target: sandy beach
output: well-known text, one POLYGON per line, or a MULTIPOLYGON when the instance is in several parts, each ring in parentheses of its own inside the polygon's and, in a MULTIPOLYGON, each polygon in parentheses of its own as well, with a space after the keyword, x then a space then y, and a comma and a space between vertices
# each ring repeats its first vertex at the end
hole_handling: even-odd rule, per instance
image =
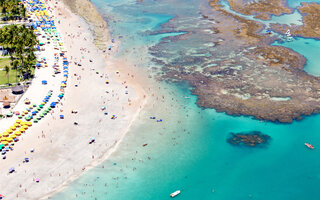
MULTIPOLYGON (((6 160, 1 160, 0 171, 2 179, 0 183, 1 193, 7 199, 46 199, 55 192, 62 188, 87 170, 105 160, 116 148, 147 101, 147 94, 141 86, 144 80, 136 76, 128 64, 114 59, 111 54, 116 53, 118 43, 108 43, 113 46, 111 51, 104 52, 95 46, 93 37, 88 24, 81 18, 73 13, 60 1, 49 1, 47 5, 53 8, 52 13, 56 22, 57 31, 61 33, 64 46, 67 50, 66 54, 69 62, 69 76, 64 98, 46 117, 31 127, 19 138, 19 142, 15 143, 14 150, 8 152, 6 160), (15 167, 15 173, 7 173, 10 167, 15 167), (27 156, 31 161, 27 163, 22 162, 27 156), (89 142, 93 136, 96 142, 89 144, 89 142), (77 114, 71 113, 72 109, 77 110, 77 114), (64 119, 60 119, 59 115, 64 115, 64 119), (116 119, 110 119, 114 114, 116 119), (81 66, 74 64, 81 62, 81 66), (39 184, 34 180, 39 179, 39 184), (105 84, 108 79, 109 84, 105 84), (74 125, 75 121, 79 125, 74 125), (29 151, 33 148, 34 152, 29 151)), ((53 90, 53 99, 59 94, 59 87, 62 75, 52 76, 52 65, 54 61, 54 50, 52 44, 45 44, 45 51, 41 51, 39 57, 46 57, 49 67, 37 69, 32 84, 13 110, 23 110, 26 106, 23 100, 27 98, 32 102, 39 103, 49 90, 53 90), (42 85, 41 80, 48 80, 48 85, 42 85)), ((14 117, 0 120, 0 132, 5 131, 18 118, 14 117)))

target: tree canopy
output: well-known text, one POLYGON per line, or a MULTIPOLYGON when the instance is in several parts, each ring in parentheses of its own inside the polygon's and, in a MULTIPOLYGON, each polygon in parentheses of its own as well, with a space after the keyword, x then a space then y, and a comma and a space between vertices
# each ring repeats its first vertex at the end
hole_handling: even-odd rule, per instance
POLYGON ((8 20, 13 20, 19 18, 24 18, 26 15, 26 10, 23 4, 18 0, 0 0, 0 4, 1 12, 8 20))
POLYGON ((11 65, 13 69, 17 69, 20 71, 20 75, 24 75, 26 73, 31 73, 31 67, 34 67, 36 61, 36 57, 34 53, 35 47, 38 43, 36 36, 34 33, 32 28, 28 28, 23 25, 8 25, 0 28, 0 44, 4 49, 8 51, 11 61, 11 65))

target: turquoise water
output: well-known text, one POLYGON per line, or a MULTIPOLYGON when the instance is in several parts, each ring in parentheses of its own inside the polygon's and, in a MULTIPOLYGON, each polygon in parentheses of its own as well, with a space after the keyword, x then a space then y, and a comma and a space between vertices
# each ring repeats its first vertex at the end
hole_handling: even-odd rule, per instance
POLYGON ((311 39, 305 38, 296 38, 290 42, 284 42, 282 43, 276 42, 272 45, 279 45, 284 46, 290 48, 299 53, 303 55, 304 55, 307 60, 304 70, 308 73, 316 76, 320 76, 320 65, 319 61, 320 49, 320 40, 311 39))
MULTIPOLYGON (((315 115, 308 117, 301 121, 296 121, 291 124, 278 124, 267 122, 261 122, 248 117, 236 117, 217 112, 212 109, 202 109, 195 104, 196 96, 191 95, 190 89, 187 84, 178 84, 159 82, 159 87, 165 98, 161 95, 153 97, 155 103, 143 110, 140 116, 115 153, 107 161, 87 172, 59 194, 55 195, 52 199, 74 199, 147 200, 152 199, 157 200, 170 199, 169 194, 179 189, 183 192, 175 199, 192 200, 198 199, 235 200, 251 199, 268 200, 300 199, 316 200, 320 199, 318 187, 320 183, 320 148, 320 115, 315 115), (236 147, 225 142, 232 132, 247 132, 249 131, 260 131, 271 136, 271 141, 264 147, 254 148, 236 147), (315 146, 315 150, 309 150, 304 146, 304 142, 310 142, 315 146), (163 122, 151 121, 150 116, 161 118, 163 122)), ((124 58, 129 59, 143 67, 149 67, 144 62, 152 57, 148 53, 148 48, 166 37, 182 33, 162 25, 173 18, 191 18, 197 22, 200 7, 207 5, 205 1, 191 0, 187 2, 180 0, 168 0, 158 1, 144 0, 141 4, 136 1, 124 0, 119 1, 93 0, 108 21, 114 37, 122 42, 122 49, 118 56, 124 58), (167 33, 156 32, 166 28, 167 33), (134 57, 139 54, 139 59, 134 57)), ((308 61, 307 66, 315 66, 320 60, 316 55, 320 46, 311 39, 299 39, 289 43, 280 44, 292 48, 307 57, 308 61)), ((159 94, 158 90, 154 89, 154 93, 159 94)), ((178 22, 183 24, 183 19, 178 22)))
POLYGON ((230 6, 228 2, 226 1, 221 1, 220 4, 223 5, 224 9, 232 13, 248 19, 258 21, 266 25, 267 27, 271 23, 289 24, 293 23, 298 25, 302 25, 302 17, 300 13, 296 10, 294 10, 294 12, 290 14, 285 14, 278 16, 271 15, 271 20, 269 21, 257 19, 254 18, 254 16, 249 16, 238 13, 230 9, 230 6))
POLYGON ((305 0, 301 1, 295 0, 287 0, 289 7, 294 8, 298 7, 299 6, 301 2, 315 2, 320 3, 320 1, 318 0, 305 0))

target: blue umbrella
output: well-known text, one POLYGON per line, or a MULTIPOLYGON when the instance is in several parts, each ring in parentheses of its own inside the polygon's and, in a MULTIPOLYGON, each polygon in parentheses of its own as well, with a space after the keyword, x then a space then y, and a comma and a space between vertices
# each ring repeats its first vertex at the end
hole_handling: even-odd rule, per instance
POLYGON ((12 166, 9 170, 9 173, 13 173, 15 170, 14 166, 13 168, 12 166))

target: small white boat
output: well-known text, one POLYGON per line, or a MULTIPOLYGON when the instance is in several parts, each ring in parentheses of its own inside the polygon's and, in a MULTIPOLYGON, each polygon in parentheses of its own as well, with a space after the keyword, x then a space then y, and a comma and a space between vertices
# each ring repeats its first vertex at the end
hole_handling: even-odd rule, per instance
POLYGON ((289 28, 285 34, 287 35, 291 35, 290 29, 289 28))
POLYGON ((179 190, 176 191, 170 194, 171 197, 174 197, 180 194, 182 192, 179 190))

